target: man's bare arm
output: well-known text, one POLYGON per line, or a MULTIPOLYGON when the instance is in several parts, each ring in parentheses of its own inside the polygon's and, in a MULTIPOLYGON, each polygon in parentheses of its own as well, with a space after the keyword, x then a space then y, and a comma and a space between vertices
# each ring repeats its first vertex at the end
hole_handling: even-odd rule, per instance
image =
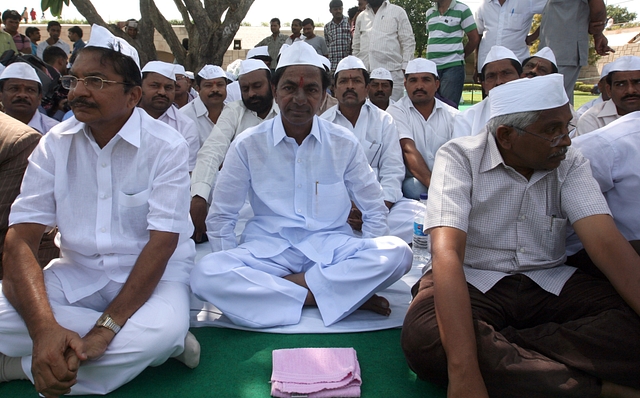
MULTIPOLYGON (((162 277, 169 259, 173 255, 179 239, 179 235, 175 233, 156 231, 151 230, 148 242, 142 250, 127 280, 119 293, 109 305, 103 313, 108 314, 118 325, 123 326, 127 321, 150 297, 162 277)), ((83 339, 85 343, 85 353, 89 359, 99 358, 104 352, 115 335, 111 330, 101 327, 94 327, 83 339)))
POLYGON ((55 319, 48 298, 45 286, 43 273, 36 257, 40 240, 45 230, 45 225, 30 223, 13 225, 8 229, 4 246, 3 265, 4 269, 3 292, 9 301, 24 320, 33 343, 32 373, 36 390, 45 395, 61 395, 69 392, 71 387, 75 384, 79 361, 85 358, 81 355, 82 341, 78 334, 59 325, 55 319))
POLYGON ((400 143, 406 168, 410 171, 412 175, 426 187, 429 187, 431 179, 431 172, 421 154, 417 149, 414 141, 408 138, 400 139, 400 143))
POLYGON ((467 33, 468 41, 464 48, 464 57, 466 58, 472 53, 477 50, 481 39, 477 29, 474 29, 468 32, 467 33))
POLYGON ((607 215, 595 215, 576 221, 573 226, 591 259, 606 276, 621 296, 637 314, 640 314, 640 258, 634 249, 618 230, 611 216, 607 215))
POLYGON ((474 332, 471 307, 466 279, 463 270, 463 264, 466 241, 466 233, 458 229, 450 227, 438 227, 431 230, 433 263, 434 297, 437 320, 441 339, 447 358, 449 382, 447 397, 489 397, 478 364, 475 330, 474 332))

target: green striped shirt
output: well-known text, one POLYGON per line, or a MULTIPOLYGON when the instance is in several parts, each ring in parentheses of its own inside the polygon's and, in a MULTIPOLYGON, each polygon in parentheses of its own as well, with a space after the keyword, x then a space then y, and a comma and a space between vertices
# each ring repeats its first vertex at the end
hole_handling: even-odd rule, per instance
POLYGON ((427 49, 427 58, 435 62, 439 70, 455 66, 464 64, 464 52, 463 41, 464 33, 477 29, 471 10, 465 4, 452 0, 448 9, 442 16, 436 7, 430 8, 426 13, 426 29, 428 34, 427 49))

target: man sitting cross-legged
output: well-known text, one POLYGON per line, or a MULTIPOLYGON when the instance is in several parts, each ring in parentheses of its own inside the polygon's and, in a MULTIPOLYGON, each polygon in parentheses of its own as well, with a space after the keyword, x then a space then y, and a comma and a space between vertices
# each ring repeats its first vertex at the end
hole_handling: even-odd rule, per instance
POLYGON ((297 42, 282 52, 272 83, 274 97, 281 111, 276 117, 242 133, 232 142, 216 185, 207 222, 207 234, 214 253, 205 256, 195 267, 191 277, 191 286, 196 296, 215 305, 237 325, 258 328, 299 323, 304 304, 317 306, 326 326, 332 325, 360 308, 369 309, 384 315, 390 314, 389 301, 374 294, 396 282, 411 267, 412 255, 408 245, 399 238, 389 236, 386 221, 387 210, 380 185, 357 138, 345 129, 315 117, 330 81, 314 48, 303 42, 297 42), (254 215, 245 226, 240 245, 236 244, 234 226, 248 193, 254 215), (354 237, 346 221, 351 207, 350 197, 362 212, 363 239, 354 237))
POLYGON ((486 131, 476 136, 455 139, 441 147, 435 162, 425 225, 430 230, 432 239, 433 270, 427 272, 413 289, 415 295, 404 322, 402 333, 402 346, 410 366, 420 378, 448 386, 448 397, 564 397, 639 396, 640 381, 640 257, 617 229, 587 161, 571 144, 568 127, 572 117, 561 74, 553 74, 508 82, 491 90, 491 116, 486 131), (592 260, 608 278, 599 278, 565 264, 565 238, 568 222, 572 225, 592 260))
POLYGON ((175 130, 152 118, 136 106, 141 96, 141 77, 136 49, 95 24, 88 44, 79 54, 68 76, 62 77, 61 84, 69 90, 69 101, 75 116, 55 127, 43 137, 29 159, 20 194, 12 207, 4 249, 4 276, 0 298, 0 382, 29 378, 44 397, 68 394, 106 394, 133 379, 147 367, 160 365, 170 357, 179 356, 190 367, 196 366, 199 360, 199 345, 189 334, 189 275, 195 256, 195 247, 189 236, 193 230, 188 217, 189 199, 188 150, 186 142, 175 130), (54 226, 59 227, 61 258, 54 260, 43 272, 34 255, 43 233, 54 226))

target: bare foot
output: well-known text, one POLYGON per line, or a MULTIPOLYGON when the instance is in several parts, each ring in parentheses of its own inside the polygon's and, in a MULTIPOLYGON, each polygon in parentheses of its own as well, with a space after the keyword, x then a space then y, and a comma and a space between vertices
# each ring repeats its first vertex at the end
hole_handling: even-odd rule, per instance
POLYGON ((640 390, 637 390, 630 387, 618 385, 603 380, 602 387, 601 397, 610 398, 640 398, 640 390))
POLYGON ((359 309, 372 311, 379 314, 386 316, 390 315, 391 311, 388 300, 386 298, 374 294, 371 298, 368 299, 365 303, 361 305, 359 309))

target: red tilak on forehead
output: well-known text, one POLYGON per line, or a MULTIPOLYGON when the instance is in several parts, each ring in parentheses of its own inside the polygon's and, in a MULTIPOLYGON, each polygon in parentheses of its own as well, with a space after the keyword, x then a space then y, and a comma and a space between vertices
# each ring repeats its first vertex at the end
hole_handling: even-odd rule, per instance
POLYGON ((300 76, 299 87, 302 88, 304 87, 304 77, 302 76, 300 76))

